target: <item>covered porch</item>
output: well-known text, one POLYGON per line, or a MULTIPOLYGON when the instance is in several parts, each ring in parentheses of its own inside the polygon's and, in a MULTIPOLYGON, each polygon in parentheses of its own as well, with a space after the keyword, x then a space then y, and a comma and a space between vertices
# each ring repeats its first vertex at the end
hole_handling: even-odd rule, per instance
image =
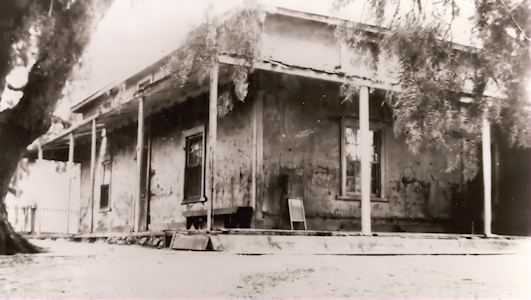
MULTIPOLYGON (((95 186, 98 145, 109 132, 127 126, 136 125, 135 157, 140 159, 135 159, 134 189, 130 220, 132 232, 145 232, 149 231, 150 171, 150 149, 151 137, 148 133, 149 123, 145 120, 149 116, 199 95, 208 93, 208 125, 206 129, 206 144, 204 189, 205 201, 201 207, 186 213, 185 217, 206 217, 206 231, 216 230, 216 216, 234 213, 239 210, 249 208, 252 216, 249 228, 262 228, 263 224, 258 221, 263 218, 261 209, 257 209, 263 202, 264 177, 261 171, 263 164, 263 113, 263 92, 259 88, 255 88, 256 96, 253 100, 252 116, 250 125, 252 135, 251 148, 250 202, 246 206, 229 208, 216 207, 216 166, 218 122, 218 87, 230 81, 230 69, 235 65, 245 65, 242 61, 222 55, 210 72, 210 80, 208 84, 198 84, 196 80, 191 80, 181 89, 176 89, 170 77, 166 77, 147 86, 125 102, 101 112, 85 120, 42 146, 39 155, 47 159, 64 160, 75 162, 78 155, 75 150, 80 145, 90 146, 90 176, 91 188, 89 218, 94 221, 95 202, 97 192, 95 186)), ((339 84, 348 80, 356 83, 359 87, 359 131, 360 183, 360 231, 356 234, 369 236, 374 234, 371 221, 371 146, 367 138, 370 134, 370 89, 400 91, 399 87, 388 83, 374 82, 358 77, 352 77, 340 72, 336 73, 324 72, 279 63, 272 61, 264 61, 255 65, 256 69, 279 75, 295 76, 339 84)), ((483 128, 483 139, 484 199, 483 234, 489 237, 492 233, 491 192, 490 124, 485 120, 483 128)), ((340 189, 345 192, 348 176, 342 173, 340 189)), ((95 233, 93 221, 90 226, 90 232, 95 233)), ((342 172, 348 171, 343 167, 342 172)))

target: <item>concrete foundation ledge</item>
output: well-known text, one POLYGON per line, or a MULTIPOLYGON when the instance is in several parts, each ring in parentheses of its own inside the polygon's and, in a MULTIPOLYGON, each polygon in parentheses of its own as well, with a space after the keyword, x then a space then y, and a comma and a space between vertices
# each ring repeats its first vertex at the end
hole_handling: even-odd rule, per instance
POLYGON ((516 239, 510 240, 458 238, 419 238, 391 236, 387 237, 373 236, 294 236, 276 235, 241 235, 219 234, 210 236, 212 250, 243 254, 271 254, 280 253, 303 254, 367 255, 439 255, 476 254, 513 254, 530 253, 530 239, 516 239))
POLYGON ((293 254, 325 254, 348 255, 430 255, 491 254, 531 254, 531 238, 527 237, 505 236, 493 236, 446 234, 403 233, 375 233, 370 236, 364 236, 357 232, 298 231, 282 230, 256 230, 226 229, 209 231, 200 230, 184 231, 162 231, 131 233, 102 233, 67 235, 61 234, 50 234, 26 235, 27 238, 39 239, 64 240, 80 242, 118 244, 129 245, 133 244, 157 248, 171 248, 177 250, 210 250, 241 254, 274 254, 278 253, 293 254))

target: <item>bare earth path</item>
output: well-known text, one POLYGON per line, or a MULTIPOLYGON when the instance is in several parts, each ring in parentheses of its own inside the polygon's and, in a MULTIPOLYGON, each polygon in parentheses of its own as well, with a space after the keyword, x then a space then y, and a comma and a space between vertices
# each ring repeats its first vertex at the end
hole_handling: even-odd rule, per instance
POLYGON ((142 248, 137 246, 126 246, 48 241, 33 241, 37 244, 49 249, 49 253, 35 255, 0 257, 0 297, 165 297, 169 298, 198 297, 381 297, 401 298, 406 297, 423 298, 427 297, 460 298, 505 298, 509 297, 530 298, 530 255, 444 256, 377 256, 271 255, 255 256, 208 252, 183 252, 142 248))

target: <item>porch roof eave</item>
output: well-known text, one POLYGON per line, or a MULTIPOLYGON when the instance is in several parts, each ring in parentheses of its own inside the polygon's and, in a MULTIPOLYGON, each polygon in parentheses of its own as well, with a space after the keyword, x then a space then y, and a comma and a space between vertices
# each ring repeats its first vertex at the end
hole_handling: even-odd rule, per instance
MULTIPOLYGON (((118 127, 137 121, 138 109, 138 99, 146 96, 146 116, 168 107, 184 101, 188 98, 197 96, 208 91, 208 84, 199 84, 193 75, 183 87, 177 87, 171 79, 171 75, 167 75, 140 90, 131 98, 85 119, 81 122, 42 142, 41 147, 43 151, 48 150, 69 149, 69 134, 73 134, 75 143, 91 134, 93 121, 96 121, 97 135, 106 127, 118 127)), ((295 65, 269 59, 252 64, 255 69, 328 81, 342 83, 348 81, 374 88, 395 91, 400 91, 400 85, 386 80, 375 80, 339 71, 330 71, 295 65)), ((230 74, 229 69, 234 66, 248 66, 245 60, 228 54, 219 54, 219 61, 222 66, 220 70, 220 85, 230 81, 230 74)), ((29 153, 38 151, 38 146, 33 145, 28 148, 29 153)))
MULTIPOLYGON (((397 92, 403 91, 402 90, 399 82, 390 78, 380 78, 374 79, 368 78, 355 74, 351 74, 343 71, 319 69, 305 66, 297 65, 270 59, 265 59, 259 62, 254 62, 252 66, 255 69, 304 77, 309 78, 340 83, 351 82, 357 85, 397 92)), ((236 66, 250 66, 244 59, 228 54, 221 54, 219 57, 220 64, 236 66)))
MULTIPOLYGON (((70 134, 73 134, 75 145, 92 134, 92 122, 96 121, 96 135, 101 134, 103 129, 112 129, 121 127, 136 122, 138 118, 139 100, 142 97, 146 98, 145 104, 145 116, 148 116, 164 109, 185 101, 186 99, 196 97, 208 91, 208 84, 204 83, 199 83, 196 77, 192 76, 182 87, 177 87, 174 81, 170 80, 172 76, 165 76, 140 90, 127 100, 109 108, 101 111, 66 129, 56 135, 49 137, 39 144, 35 143, 29 146, 27 150, 31 155, 37 153, 39 147, 44 151, 67 150, 70 142, 70 134)), ((226 84, 230 79, 230 73, 227 67, 220 69, 220 84, 226 84)))

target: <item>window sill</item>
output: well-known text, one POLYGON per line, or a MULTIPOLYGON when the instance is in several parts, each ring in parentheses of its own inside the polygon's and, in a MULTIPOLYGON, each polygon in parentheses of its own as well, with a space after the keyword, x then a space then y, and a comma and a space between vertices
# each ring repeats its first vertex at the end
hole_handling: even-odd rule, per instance
MULTIPOLYGON (((354 201, 361 201, 361 195, 337 195, 335 200, 354 201)), ((371 202, 388 202, 388 199, 380 197, 372 196, 370 198, 371 202)))
POLYGON ((192 198, 184 199, 181 204, 189 204, 201 202, 205 202, 207 201, 206 197, 195 197, 197 198, 192 198))
POLYGON ((99 209, 99 213, 110 212, 111 210, 111 208, 109 207, 107 208, 101 208, 99 209))

